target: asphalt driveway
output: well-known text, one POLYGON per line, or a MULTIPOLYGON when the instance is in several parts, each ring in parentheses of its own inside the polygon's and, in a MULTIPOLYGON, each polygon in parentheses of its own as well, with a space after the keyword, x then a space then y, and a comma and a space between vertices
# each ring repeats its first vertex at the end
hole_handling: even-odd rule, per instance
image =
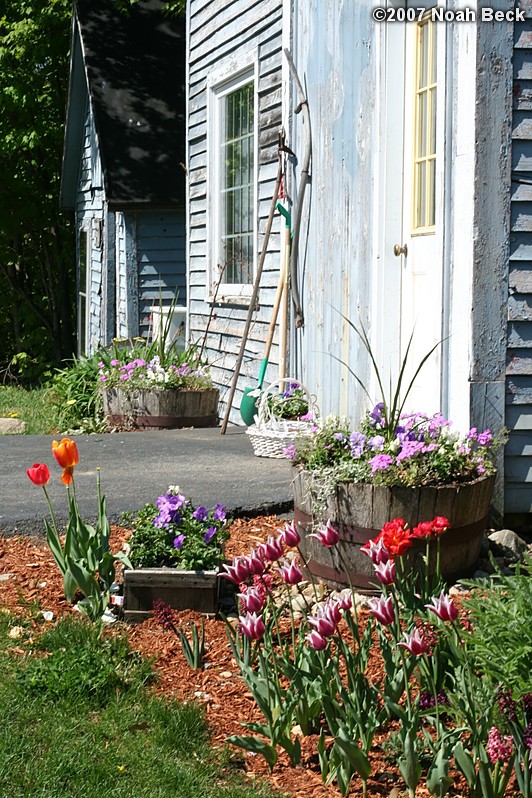
MULTIPOLYGON (((243 516, 289 511, 292 507, 291 473, 290 464, 287 460, 256 457, 244 428, 229 426, 225 435, 220 435, 220 428, 149 431, 75 436, 80 458, 76 472, 76 490, 82 513, 87 520, 95 519, 97 509, 96 477, 100 468, 102 491, 107 500, 109 519, 118 522, 123 512, 140 509, 146 502, 152 502, 171 485, 179 485, 182 492, 196 504, 202 504, 209 508, 218 502, 224 503, 232 514, 243 516)), ((61 470, 54 460, 51 449, 52 436, 0 436, 0 533, 9 534, 27 533, 40 534, 43 530, 42 518, 49 513, 42 489, 32 484, 25 473, 27 467, 39 462, 47 462, 52 475, 48 488, 58 522, 67 518, 66 490, 60 481, 61 470)))

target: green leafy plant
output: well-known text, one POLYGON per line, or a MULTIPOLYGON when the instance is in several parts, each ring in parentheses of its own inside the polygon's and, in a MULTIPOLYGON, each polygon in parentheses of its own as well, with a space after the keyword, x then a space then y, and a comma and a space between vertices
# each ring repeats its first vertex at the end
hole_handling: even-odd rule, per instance
POLYGON ((51 381, 51 389, 50 393, 54 406, 57 410, 60 430, 64 432, 81 432, 86 433, 102 431, 105 427, 102 398, 99 388, 100 380, 99 363, 100 359, 96 354, 89 357, 73 358, 71 364, 61 369, 57 369, 51 381))
POLYGON ((175 567, 187 570, 211 570, 217 568, 223 560, 224 545, 229 535, 225 507, 219 503, 211 511, 201 505, 196 507, 180 492, 178 486, 170 486, 165 494, 158 497, 155 504, 148 504, 136 513, 130 513, 125 516, 125 522, 130 524, 133 531, 131 536, 129 557, 133 567, 175 567))
POLYGON ((306 390, 300 386, 299 382, 289 383, 286 389, 275 393, 268 393, 266 398, 267 414, 277 419, 281 419, 300 420, 302 416, 306 416, 310 409, 306 390))
POLYGON ((178 638, 180 642, 183 653, 187 662, 192 669, 203 669, 205 664, 206 647, 205 638, 205 628, 203 620, 201 623, 201 633, 195 623, 191 623, 191 639, 190 641, 183 627, 177 625, 174 612, 172 608, 164 602, 159 600, 154 602, 153 609, 156 620, 166 629, 172 630, 178 638))
POLYGON ((110 553, 110 527, 106 512, 106 503, 101 491, 99 470, 97 480, 98 502, 98 516, 96 526, 87 525, 81 517, 75 492, 74 469, 80 461, 77 446, 70 438, 63 438, 60 443, 53 441, 52 450, 57 463, 63 468, 62 482, 67 485, 69 518, 63 543, 46 487, 50 478, 50 472, 46 464, 35 464, 26 471, 30 480, 43 488, 50 511, 50 520, 45 519, 46 539, 51 552, 63 576, 63 583, 66 599, 72 603, 77 589, 81 590, 85 597, 78 602, 78 607, 94 621, 99 621, 109 604, 111 586, 115 577, 115 560, 120 560, 127 568, 132 566, 124 552, 110 553))

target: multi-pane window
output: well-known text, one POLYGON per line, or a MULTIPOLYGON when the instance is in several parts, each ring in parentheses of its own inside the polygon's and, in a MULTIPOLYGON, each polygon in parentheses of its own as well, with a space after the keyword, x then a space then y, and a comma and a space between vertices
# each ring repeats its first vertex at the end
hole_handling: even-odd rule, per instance
POLYGON ((428 17, 417 24, 415 87, 415 127, 414 150, 413 233, 430 232, 435 224, 435 185, 436 163, 436 113, 437 91, 436 58, 436 25, 428 17))
POLYGON ((255 167, 254 160, 255 127, 254 110, 254 83, 251 81, 220 97, 221 109, 219 147, 220 145, 220 189, 219 246, 218 263, 225 268, 223 282, 230 284, 250 284, 253 280, 254 242, 254 171, 255 167))

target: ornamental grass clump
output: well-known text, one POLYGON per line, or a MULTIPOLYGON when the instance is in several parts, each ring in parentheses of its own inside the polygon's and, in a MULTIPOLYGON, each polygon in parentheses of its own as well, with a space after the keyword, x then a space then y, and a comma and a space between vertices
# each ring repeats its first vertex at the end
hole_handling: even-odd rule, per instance
POLYGON ((220 503, 210 510, 201 505, 196 506, 180 492, 179 486, 170 486, 166 493, 157 498, 155 503, 146 504, 139 512, 126 514, 125 521, 131 525, 133 531, 129 542, 130 546, 129 557, 134 568, 149 568, 172 567, 187 570, 214 570, 222 563, 224 556, 224 545, 229 536, 227 514, 224 505, 220 503))
MULTIPOLYGON (((352 588, 323 598, 316 585, 313 598, 303 580, 305 561, 298 549, 301 537, 294 521, 247 555, 235 558, 223 575, 239 587, 239 617, 236 629, 228 623, 229 641, 244 680, 264 718, 262 723, 245 723, 249 733, 230 737, 230 743, 263 756, 272 770, 278 761, 279 749, 284 749, 294 767, 301 763, 301 737, 312 737, 325 785, 334 782, 345 796, 358 778, 365 794, 372 771, 371 751, 377 733, 384 737, 411 798, 422 781, 432 796, 446 796, 461 771, 471 795, 480 798, 502 798, 513 772, 525 797, 530 797, 531 705, 529 694, 518 698, 503 685, 496 686, 474 658, 474 628, 444 587, 438 567, 429 574, 428 553, 431 544, 437 547, 450 522, 442 516, 409 528, 402 518, 393 519, 364 548, 374 570, 375 596, 362 611, 352 588), (426 540, 425 575, 421 580, 409 557, 416 540, 426 540), (297 597, 298 616, 293 608, 297 597)), ((330 521, 318 528, 314 536, 326 547, 337 547, 339 535, 330 521)))

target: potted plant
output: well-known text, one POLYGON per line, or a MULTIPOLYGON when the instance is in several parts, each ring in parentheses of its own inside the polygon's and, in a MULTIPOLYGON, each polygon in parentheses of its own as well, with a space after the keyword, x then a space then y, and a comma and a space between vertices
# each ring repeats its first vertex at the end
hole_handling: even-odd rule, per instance
POLYGON ((104 411, 109 426, 123 428, 163 428, 216 426, 218 419, 218 404, 219 392, 213 386, 208 366, 200 356, 196 346, 190 346, 182 351, 175 347, 166 348, 159 346, 158 340, 150 344, 144 337, 131 340, 115 340, 110 350, 102 351, 99 363, 99 377, 103 392, 104 411))
POLYGON ((359 427, 353 430, 348 420, 332 416, 316 422, 311 434, 299 437, 284 451, 295 465, 294 490, 295 516, 305 530, 311 533, 316 524, 331 520, 340 533, 341 545, 333 554, 306 534, 303 544, 309 569, 314 575, 332 582, 345 583, 350 580, 359 589, 371 589, 371 569, 360 547, 373 538, 389 519, 398 517, 412 528, 428 517, 443 516, 450 519, 450 527, 442 538, 441 566, 444 577, 453 579, 470 571, 478 559, 482 537, 487 524, 491 497, 495 478, 494 451, 504 438, 504 432, 495 440, 490 430, 471 429, 467 434, 461 435, 453 431, 451 423, 440 414, 408 413, 403 410, 409 390, 425 361, 434 350, 428 353, 418 367, 403 399, 401 395, 401 382, 405 369, 409 348, 404 358, 397 386, 387 401, 366 333, 355 328, 369 352, 381 391, 381 401, 366 414, 359 427))
POLYGON ((143 620, 151 613, 155 601, 163 602, 174 609, 191 609, 214 614, 217 610, 219 567, 224 559, 224 545, 228 535, 226 510, 221 503, 210 510, 201 505, 196 507, 180 491, 178 486, 170 486, 165 494, 159 496, 154 504, 146 504, 140 511, 126 515, 125 520, 132 528, 128 555, 133 569, 124 570, 124 612, 127 620, 143 620))

